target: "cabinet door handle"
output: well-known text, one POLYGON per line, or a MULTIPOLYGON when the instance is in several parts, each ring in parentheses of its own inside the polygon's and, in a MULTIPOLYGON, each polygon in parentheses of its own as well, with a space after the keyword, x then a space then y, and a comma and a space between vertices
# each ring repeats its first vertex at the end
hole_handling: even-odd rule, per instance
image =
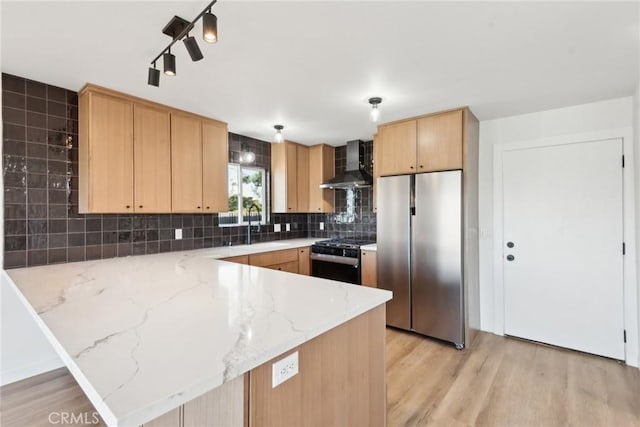
POLYGON ((130 205, 126 205, 126 209, 130 209, 130 205))
POLYGON ((143 208, 143 205, 139 205, 139 208, 143 208))
POLYGON ((197 209, 201 209, 201 207, 199 206, 197 206, 197 209))
POLYGON ((412 166, 410 166, 410 169, 414 169, 414 167, 412 166))
POLYGON ((209 210, 210 208, 210 206, 207 206, 206 209, 209 210))
POLYGON ((422 168, 425 166, 421 165, 418 167, 422 168))

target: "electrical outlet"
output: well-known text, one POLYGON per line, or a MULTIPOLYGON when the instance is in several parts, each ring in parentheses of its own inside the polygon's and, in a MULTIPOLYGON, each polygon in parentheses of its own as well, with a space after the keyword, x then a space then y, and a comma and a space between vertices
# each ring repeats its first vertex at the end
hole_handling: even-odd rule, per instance
POLYGON ((288 223, 286 225, 286 230, 288 233, 291 229, 291 225, 292 224, 288 223))
POLYGON ((281 224, 274 224, 274 232, 281 232, 281 224))
POLYGON ((182 229, 175 229, 175 240, 181 240, 183 238, 182 233, 182 229))
POLYGON ((297 351, 276 362, 272 366, 272 389, 289 379, 298 374, 299 369, 298 360, 298 353, 297 351))
POLYGON ((320 222, 319 225, 319 230, 324 230, 324 222, 320 222))

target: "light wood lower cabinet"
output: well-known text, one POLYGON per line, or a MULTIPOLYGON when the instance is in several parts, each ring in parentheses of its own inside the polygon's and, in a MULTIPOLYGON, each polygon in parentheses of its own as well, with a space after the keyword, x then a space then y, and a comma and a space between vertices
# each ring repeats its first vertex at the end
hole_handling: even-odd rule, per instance
POLYGON ((223 258, 223 260, 230 262, 232 262, 242 264, 249 264, 249 256, 247 255, 242 255, 244 256, 239 256, 223 258))
POLYGON ((329 331, 289 352, 250 371, 249 422, 250 427, 271 426, 358 426, 381 427, 386 425, 385 335, 385 307, 382 305, 352 320, 329 331), (299 353, 299 374, 274 388, 272 386, 272 364, 295 351, 299 353))
POLYGON ((304 248, 280 250, 233 257, 223 258, 226 261, 252 265, 282 271, 306 275, 310 275, 310 257, 309 259, 310 246, 304 248))
POLYGON ((386 425, 385 322, 385 306, 381 305, 253 369, 247 373, 191 401, 144 425, 144 427, 188 427, 211 426, 240 427, 287 426, 355 426, 382 427, 386 425), (272 364, 294 352, 298 352, 299 362, 299 373, 276 387, 272 387, 272 364))
POLYGON ((303 275, 307 275, 307 276, 311 275, 311 265, 310 254, 312 248, 308 247, 298 249, 298 273, 303 275))
POLYGON ((362 268, 361 273, 361 282, 363 286, 377 287, 377 252, 374 250, 361 250, 361 264, 362 268))

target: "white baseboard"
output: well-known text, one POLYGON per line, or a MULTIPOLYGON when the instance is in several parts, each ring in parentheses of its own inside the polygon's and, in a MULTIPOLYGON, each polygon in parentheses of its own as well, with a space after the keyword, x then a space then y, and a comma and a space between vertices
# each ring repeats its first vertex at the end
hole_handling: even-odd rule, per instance
POLYGON ((6 371, 0 371, 0 386, 2 386, 28 378, 63 367, 64 365, 60 358, 54 357, 55 358, 50 358, 6 371))

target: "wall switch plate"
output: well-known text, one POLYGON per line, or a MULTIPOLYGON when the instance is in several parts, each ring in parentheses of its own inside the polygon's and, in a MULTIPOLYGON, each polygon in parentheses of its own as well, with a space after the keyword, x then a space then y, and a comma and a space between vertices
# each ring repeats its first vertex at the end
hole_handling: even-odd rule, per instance
POLYGON ((288 223, 286 225, 286 230, 287 232, 291 230, 291 225, 292 224, 288 223))
POLYGON ((298 353, 297 351, 276 362, 272 366, 272 389, 289 379, 298 374, 299 370, 298 359, 298 353))
POLYGON ((319 230, 324 230, 324 222, 320 222, 319 225, 319 230))
POLYGON ((274 232, 281 232, 281 224, 274 224, 274 232))
POLYGON ((182 229, 175 229, 175 240, 181 240, 183 238, 182 233, 182 229))

